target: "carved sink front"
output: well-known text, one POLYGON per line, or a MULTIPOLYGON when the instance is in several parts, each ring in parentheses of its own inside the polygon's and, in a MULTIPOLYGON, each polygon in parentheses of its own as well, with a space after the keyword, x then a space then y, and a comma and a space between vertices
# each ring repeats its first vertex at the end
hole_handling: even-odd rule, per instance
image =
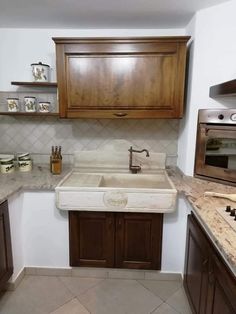
POLYGON ((173 212, 176 208, 177 191, 165 171, 152 174, 109 173, 84 173, 76 171, 72 171, 69 175, 62 180, 56 188, 56 204, 58 208, 63 210, 96 211, 144 212, 161 213, 173 212))

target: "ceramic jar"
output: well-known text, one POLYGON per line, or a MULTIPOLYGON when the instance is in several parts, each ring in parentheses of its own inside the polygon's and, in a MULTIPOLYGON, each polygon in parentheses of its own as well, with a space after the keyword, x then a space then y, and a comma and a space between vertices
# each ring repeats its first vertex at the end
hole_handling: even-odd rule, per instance
POLYGON ((14 159, 12 158, 8 158, 4 159, 1 159, 0 161, 0 165, 1 173, 4 173, 5 174, 14 172, 15 169, 14 164, 14 159))
POLYGON ((39 102, 39 112, 45 112, 46 113, 50 111, 50 107, 51 103, 49 102, 39 102))
POLYGON ((30 154, 28 153, 21 153, 23 154, 18 154, 18 163, 19 171, 22 172, 27 172, 32 170, 32 159, 30 158, 30 154))
POLYGON ((25 96, 24 99, 25 111, 28 112, 36 112, 36 98, 31 96, 25 96))
POLYGON ((19 99, 17 98, 7 98, 8 107, 8 111, 11 112, 15 112, 19 111, 19 99))
POLYGON ((33 63, 31 64, 32 70, 33 78, 35 82, 49 82, 49 72, 50 66, 41 62, 37 63, 33 63))

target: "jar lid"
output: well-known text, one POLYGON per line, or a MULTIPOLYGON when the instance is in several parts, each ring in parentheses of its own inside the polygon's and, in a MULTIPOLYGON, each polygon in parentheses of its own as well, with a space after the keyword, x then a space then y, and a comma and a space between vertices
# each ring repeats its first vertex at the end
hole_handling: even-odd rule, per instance
POLYGON ((6 164, 13 163, 13 158, 7 158, 5 159, 1 159, 0 162, 2 164, 6 164))
POLYGON ((26 96, 23 98, 35 98, 37 97, 31 96, 26 96))
POLYGON ((37 63, 32 63, 31 66, 37 65, 51 67, 49 65, 45 64, 41 63, 43 62, 39 62, 37 63))
POLYGON ((41 102, 38 103, 40 104, 51 104, 51 102, 43 101, 41 102))
POLYGON ((24 153, 19 153, 17 154, 18 158, 26 157, 27 156, 28 158, 29 154, 28 152, 24 153))
POLYGON ((9 97, 8 96, 7 100, 19 100, 19 98, 9 97))

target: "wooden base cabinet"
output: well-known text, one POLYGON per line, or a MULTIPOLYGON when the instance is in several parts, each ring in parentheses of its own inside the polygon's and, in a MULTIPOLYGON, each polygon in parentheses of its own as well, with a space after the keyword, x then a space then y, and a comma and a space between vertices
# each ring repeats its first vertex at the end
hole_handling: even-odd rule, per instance
POLYGON ((6 200, 5 202, 1 203, 0 206, 0 291, 3 290, 7 282, 13 273, 13 267, 12 252, 11 245, 10 228, 9 217, 8 208, 8 204, 6 200))
POLYGON ((193 214, 188 216, 187 240, 185 264, 184 285, 192 310, 194 314, 236 314, 236 279, 222 259, 206 234, 197 221, 193 214))
POLYGON ((162 227, 163 223, 163 214, 146 214, 124 213, 89 212, 69 211, 70 237, 70 266, 77 266, 114 267, 120 268, 143 269, 161 269, 162 227))

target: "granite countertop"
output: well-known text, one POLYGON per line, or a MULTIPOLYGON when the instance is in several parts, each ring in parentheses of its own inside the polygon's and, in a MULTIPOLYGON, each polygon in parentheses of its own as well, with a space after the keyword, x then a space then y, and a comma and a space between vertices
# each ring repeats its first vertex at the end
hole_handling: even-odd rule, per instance
POLYGON ((185 196, 191 205, 193 211, 200 222, 219 251, 236 277, 236 233, 234 230, 224 218, 220 215, 216 209, 220 208, 224 209, 229 204, 232 208, 236 208, 236 203, 226 199, 213 197, 204 197, 204 191, 212 191, 220 193, 232 194, 236 194, 236 188, 232 186, 216 183, 183 175, 177 170, 172 169, 167 172, 179 193, 185 196))
MULTIPOLYGON (((204 196, 204 191, 212 191, 222 193, 236 194, 236 188, 234 187, 220 184, 183 175, 176 169, 172 168, 167 170, 169 176, 173 182, 178 192, 186 197, 191 205, 195 214, 205 229, 212 240, 215 244, 233 272, 236 277, 236 233, 233 229, 216 210, 216 208, 223 208, 227 205, 231 205, 232 207, 236 207, 236 203, 222 198, 207 197, 207 202, 204 196)), ((24 173, 18 171, 14 173, 5 175, 6 174, 0 174, 0 203, 15 193, 21 190, 54 190, 58 184, 71 169, 70 165, 65 167, 60 175, 52 175, 49 170, 49 166, 45 165, 34 166, 33 171, 24 173)))

